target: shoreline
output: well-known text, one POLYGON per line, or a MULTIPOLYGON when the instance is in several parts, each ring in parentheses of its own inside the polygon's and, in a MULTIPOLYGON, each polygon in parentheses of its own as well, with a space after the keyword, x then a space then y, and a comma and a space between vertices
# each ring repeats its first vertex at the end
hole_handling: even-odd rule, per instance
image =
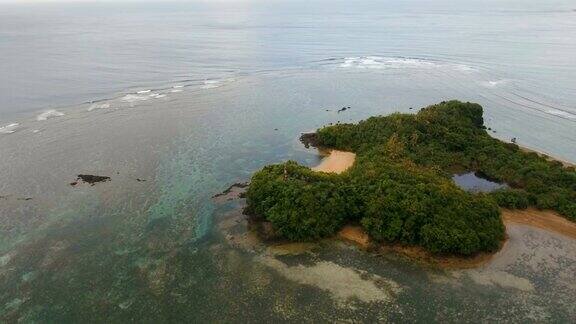
POLYGON ((576 163, 574 163, 552 156, 547 153, 522 146, 518 145, 519 149, 523 152, 528 153, 534 153, 541 157, 542 157, 551 162, 557 162, 561 163, 564 167, 576 167, 576 163))
POLYGON ((392 252, 396 254, 425 264, 439 267, 445 269, 463 269, 479 267, 487 263, 501 251, 507 243, 510 235, 509 230, 509 225, 524 225, 539 230, 561 235, 569 239, 576 240, 576 224, 563 217, 559 214, 553 211, 547 210, 538 210, 533 208, 529 208, 524 210, 519 210, 501 209, 503 222, 506 227, 506 237, 497 251, 490 253, 481 253, 471 257, 457 256, 442 256, 434 255, 421 247, 398 244, 374 243, 365 231, 360 226, 354 225, 346 225, 337 233, 336 237, 341 240, 352 243, 362 249, 376 251, 379 253, 387 253, 392 252))
MULTIPOLYGON (((483 252, 469 257, 465 256, 435 255, 418 246, 413 246, 400 244, 378 243, 373 241, 360 225, 352 224, 345 225, 335 236, 323 239, 329 241, 342 241, 368 252, 382 255, 391 253, 396 257, 404 258, 423 265, 446 270, 455 270, 480 268, 486 265, 501 253, 510 241, 517 239, 510 230, 510 226, 523 225, 539 231, 543 231, 560 235, 570 240, 576 240, 576 225, 553 211, 532 209, 520 210, 514 210, 502 209, 502 216, 506 231, 506 237, 495 252, 483 252)), ((317 246, 317 242, 311 243, 293 242, 278 238, 267 222, 256 219, 249 215, 244 214, 242 208, 231 212, 235 216, 231 218, 227 217, 220 221, 219 229, 224 231, 225 238, 233 245, 250 251, 261 250, 278 253, 286 249, 283 253, 295 254, 307 252, 317 246), (240 224, 244 224, 241 232, 229 231, 229 229, 240 224)), ((242 189, 232 192, 228 200, 241 197, 242 189)))
MULTIPOLYGON (((442 255, 435 255, 419 246, 404 245, 396 243, 392 244, 374 242, 361 226, 357 224, 348 224, 343 227, 332 237, 326 239, 343 241, 355 245, 361 249, 379 254, 392 253, 419 263, 444 269, 461 269, 478 268, 488 263, 505 247, 511 237, 510 225, 525 225, 531 228, 561 235, 569 239, 576 240, 576 224, 554 211, 531 208, 523 210, 513 210, 501 208, 501 217, 506 229, 504 238, 497 250, 490 252, 483 252, 470 256, 442 255)), ((310 167, 312 171, 339 174, 345 172, 354 165, 356 158, 355 153, 318 146, 316 133, 303 133, 300 139, 308 149, 311 146, 317 149, 319 154, 322 158, 318 165, 310 167)), ((269 223, 253 219, 248 215, 249 220, 255 228, 254 229, 262 243, 272 243, 272 246, 279 245, 289 245, 295 243, 282 240, 277 241, 274 231, 269 223)), ((574 167, 573 163, 554 158, 544 153, 518 146, 521 152, 534 153, 550 161, 556 161, 564 167, 574 167)), ((233 195, 239 193, 234 191, 233 195)))
POLYGON ((576 240, 576 223, 569 220, 554 211, 548 210, 538 210, 534 208, 528 208, 523 210, 519 210, 502 209, 502 218, 505 225, 512 224, 520 224, 562 235, 576 240))
MULTIPOLYGON (((359 225, 346 225, 336 234, 336 238, 345 241, 352 243, 365 250, 375 250, 381 253, 392 252, 405 257, 431 265, 447 269, 475 268, 483 265, 490 261, 504 246, 508 240, 509 233, 508 226, 514 224, 519 224, 565 236, 571 239, 576 239, 576 224, 557 213, 550 210, 538 210, 534 208, 530 208, 523 210, 501 209, 501 216, 506 229, 506 237, 498 250, 492 253, 481 253, 471 257, 451 256, 440 256, 434 255, 419 246, 408 246, 397 244, 373 244, 369 236, 359 225)), ((340 173, 352 166, 355 157, 354 153, 335 150, 319 149, 320 153, 325 156, 319 165, 310 169, 317 171, 340 173)), ((545 157, 549 160, 558 161, 566 167, 573 165, 568 162, 554 159, 546 154, 520 147, 521 150, 535 153, 545 157)))
POLYGON ((449 256, 435 255, 421 247, 401 244, 375 243, 371 240, 366 232, 360 226, 354 225, 346 225, 337 233, 336 238, 355 245, 363 250, 370 251, 380 254, 387 254, 391 253, 425 265, 436 267, 443 269, 462 269, 477 268, 487 263, 504 247, 508 240, 508 235, 502 243, 497 251, 490 253, 483 252, 473 256, 468 257, 462 256, 449 256))
POLYGON ((319 165, 310 168, 311 170, 319 172, 333 173, 340 174, 345 171, 352 167, 355 162, 356 154, 351 152, 342 151, 330 149, 319 149, 318 150, 321 156, 323 157, 319 165))
MULTIPOLYGON (((509 242, 519 239, 510 231, 510 226, 523 225, 536 230, 560 235, 569 240, 576 240, 576 225, 560 216, 548 211, 526 210, 502 210, 504 222, 506 229, 506 237, 495 252, 484 252, 471 256, 435 255, 421 247, 399 244, 377 243, 372 240, 360 225, 347 224, 334 236, 321 240, 322 241, 339 241, 355 246, 361 250, 379 255, 390 255, 426 266, 446 270, 477 269, 487 265, 506 249, 509 242), (547 226, 551 214, 554 222, 559 221, 557 225, 563 225, 568 224, 572 230, 571 234, 562 231, 553 226, 547 226)), ((230 213, 236 216, 226 217, 220 221, 219 229, 223 231, 225 239, 234 246, 250 251, 266 251, 275 255, 280 254, 300 254, 309 252, 318 246, 319 242, 294 242, 277 238, 263 222, 253 219, 248 215, 243 214, 242 211, 237 210, 230 213), (242 226, 243 230, 239 232, 229 230, 235 226, 242 226)))
MULTIPOLYGON (((332 152, 338 152, 354 154, 355 156, 355 153, 326 148, 318 146, 318 140, 314 131, 310 133, 302 133, 300 138, 300 142, 302 142, 306 148, 312 147, 317 148, 321 156, 323 156, 326 158, 330 158, 332 152)), ((516 144, 517 143, 510 143, 518 146, 519 150, 526 153, 534 153, 541 157, 542 157, 551 162, 555 161, 561 163, 565 167, 576 167, 576 162, 568 161, 551 155, 545 152, 540 151, 516 144)), ((509 143, 511 142, 506 142, 500 139, 494 138, 503 143, 509 143)), ((313 168, 312 169, 321 167, 320 165, 313 168)))

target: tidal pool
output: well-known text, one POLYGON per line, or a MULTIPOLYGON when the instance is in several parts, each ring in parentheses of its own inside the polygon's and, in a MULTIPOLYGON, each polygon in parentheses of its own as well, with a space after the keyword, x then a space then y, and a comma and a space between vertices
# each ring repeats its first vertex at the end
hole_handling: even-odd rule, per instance
POLYGON ((476 172, 468 172, 470 173, 458 174, 454 175, 452 178, 456 185, 464 190, 471 192, 489 192, 509 187, 505 184, 504 184, 488 180, 488 179, 481 177, 481 175, 476 172))

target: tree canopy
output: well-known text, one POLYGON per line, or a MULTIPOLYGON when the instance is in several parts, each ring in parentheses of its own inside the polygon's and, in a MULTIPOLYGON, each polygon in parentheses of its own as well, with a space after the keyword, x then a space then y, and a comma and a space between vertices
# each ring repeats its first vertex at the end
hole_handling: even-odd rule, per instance
POLYGON ((514 208, 536 207, 556 210, 569 219, 576 221, 576 173, 574 169, 532 153, 523 152, 516 144, 505 143, 491 137, 486 131, 483 121, 483 108, 478 104, 449 101, 421 109, 417 114, 394 114, 387 116, 372 117, 357 124, 340 124, 318 129, 316 142, 323 147, 356 152, 357 160, 353 167, 339 175, 315 172, 292 161, 276 165, 267 166, 254 175, 247 193, 248 213, 265 218, 282 237, 297 241, 313 240, 335 234, 345 223, 359 222, 374 240, 422 246, 433 253, 469 255, 482 251, 493 251, 498 248, 505 235, 499 207, 514 208), (455 185, 451 178, 455 169, 480 172, 491 180, 508 183, 509 187, 487 194, 466 192, 455 185))

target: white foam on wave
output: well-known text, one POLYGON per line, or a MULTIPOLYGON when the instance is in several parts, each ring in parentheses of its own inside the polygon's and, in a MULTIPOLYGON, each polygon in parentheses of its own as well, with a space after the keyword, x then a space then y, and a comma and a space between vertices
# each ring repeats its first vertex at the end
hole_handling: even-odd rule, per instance
POLYGON ((479 71, 475 68, 464 64, 449 62, 434 61, 420 58, 398 57, 366 56, 360 56, 356 57, 346 57, 340 60, 331 60, 336 62, 340 68, 363 70, 399 70, 403 69, 418 70, 445 69, 449 69, 461 72, 469 73, 479 71))
POLYGON ((557 116, 565 118, 572 119, 576 120, 576 115, 565 111, 559 110, 547 110, 546 113, 557 116))
POLYGON ((509 80, 490 80, 492 81, 487 81, 481 82, 481 85, 488 88, 496 88, 502 85, 508 84, 509 82, 509 80))
POLYGON ((226 78, 228 79, 212 80, 205 80, 203 85, 200 87, 203 89, 211 89, 220 87, 228 83, 234 82, 236 80, 233 78, 226 78))
POLYGON ((19 123, 12 123, 4 126, 0 126, 0 134, 11 134, 15 132, 16 128, 20 127, 19 126, 19 123))
POLYGON ((220 86, 221 81, 215 80, 205 80, 203 86, 200 87, 203 89, 209 89, 216 88, 220 86))
POLYGON ((142 91, 138 91, 137 94, 144 94, 149 93, 152 91, 150 90, 140 90, 142 91))
POLYGON ((91 111, 99 109, 107 109, 111 107, 112 106, 108 103, 103 103, 99 104, 94 104, 90 106, 90 107, 86 110, 90 112, 91 111))
POLYGON ((60 117, 64 116, 65 114, 56 110, 48 110, 38 115, 37 118, 38 121, 45 121, 49 119, 60 117))
POLYGON ((174 85, 170 91, 170 93, 178 93, 183 91, 183 89, 181 89, 185 86, 181 85, 174 85))
POLYGON ((440 66, 439 64, 429 61, 421 59, 411 58, 388 57, 372 56, 366 56, 362 57, 346 57, 343 62, 339 66, 342 68, 372 69, 392 69, 415 68, 435 68, 440 66))
POLYGON ((151 98, 148 96, 139 95, 133 94, 128 94, 121 98, 121 100, 125 102, 132 103, 141 101, 145 101, 151 98))
POLYGON ((122 101, 130 103, 134 103, 142 101, 146 101, 150 99, 158 99, 167 97, 167 94, 152 92, 148 90, 147 89, 144 93, 144 91, 140 91, 135 94, 128 94, 121 98, 122 101))

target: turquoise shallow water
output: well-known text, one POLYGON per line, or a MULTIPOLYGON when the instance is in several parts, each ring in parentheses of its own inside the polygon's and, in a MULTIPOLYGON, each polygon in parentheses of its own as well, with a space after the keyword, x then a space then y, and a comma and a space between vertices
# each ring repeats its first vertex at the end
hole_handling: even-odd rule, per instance
POLYGON ((44 322, 207 321, 317 321, 353 320, 458 321, 567 322, 576 315, 572 300, 576 296, 574 243, 564 238, 518 226, 512 227, 510 243, 494 261, 478 270, 438 271, 388 255, 376 256, 337 243, 325 243, 302 255, 282 255, 263 247, 247 247, 234 241, 246 235, 236 199, 220 206, 211 197, 237 181, 246 181, 254 171, 267 164, 292 159, 311 166, 319 161, 318 155, 298 143, 299 134, 330 123, 357 121, 373 115, 415 111, 422 106, 453 98, 478 102, 485 107, 485 121, 495 137, 508 141, 515 136, 519 144, 576 162, 576 122, 574 118, 574 18, 568 3, 486 5, 472 3, 462 6, 411 1, 393 6, 368 1, 352 8, 345 3, 269 4, 240 2, 229 6, 177 4, 142 7, 132 4, 23 7, 12 4, 0 20, 0 50, 4 55, 0 67, 0 127, 17 124, 0 130, 0 318, 4 321, 44 322), (111 182, 73 187, 68 184, 82 173, 111 176, 111 182), (336 111, 345 105, 352 108, 341 113, 336 111))
MULTIPOLYGON (((241 239, 247 234, 235 200, 219 206, 211 197, 236 182, 248 180, 251 174, 265 164, 292 159, 311 166, 320 161, 316 152, 304 149, 297 139, 300 133, 326 124, 399 111, 410 112, 421 103, 407 104, 402 93, 380 91, 383 85, 398 86, 398 78, 362 72, 316 71, 267 75, 241 79, 226 86, 201 92, 178 92, 166 100, 139 102, 130 107, 86 112, 87 105, 65 110, 66 116, 23 126, 23 130, 3 138, 2 192, 8 196, 1 201, 2 224, 1 289, 2 318, 9 320, 60 322, 148 320, 153 321, 333 321, 339 319, 368 321, 381 320, 448 321, 501 319, 567 321, 575 311, 570 301, 576 292, 571 279, 576 270, 573 241, 525 228, 517 228, 510 249, 489 266, 473 271, 439 271, 388 255, 376 256, 342 245, 325 243, 305 255, 287 256, 273 254, 266 247, 254 248, 236 244, 230 237, 241 239), (79 173, 109 175, 112 181, 94 185, 69 185, 79 173), (336 112, 339 107, 353 107, 342 114, 336 112), (232 217, 232 226, 218 225, 232 217), (359 291, 347 292, 352 287, 361 287, 359 291)), ((507 129, 499 111, 486 107, 487 122, 501 136, 529 137, 530 128, 507 129)), ((570 153, 571 141, 557 141, 556 151, 570 153)), ((534 124, 536 116, 519 115, 516 123, 534 124)), ((560 122, 553 128, 558 132, 574 132, 569 123, 563 129, 560 122)), ((434 101, 448 98, 440 95, 434 101)))

